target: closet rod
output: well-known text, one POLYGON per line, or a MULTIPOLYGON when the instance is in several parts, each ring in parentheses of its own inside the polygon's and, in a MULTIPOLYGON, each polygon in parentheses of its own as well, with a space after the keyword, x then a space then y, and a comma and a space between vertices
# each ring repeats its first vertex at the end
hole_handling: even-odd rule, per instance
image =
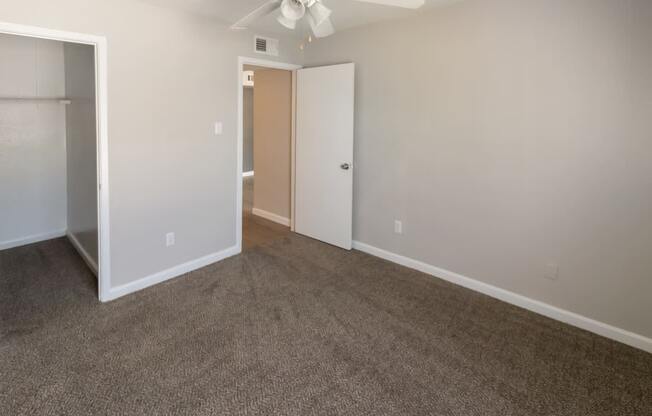
POLYGON ((22 97, 16 96, 12 97, 10 96, 8 97, 0 96, 0 101, 57 101, 61 104, 71 104, 70 100, 64 97, 22 97))

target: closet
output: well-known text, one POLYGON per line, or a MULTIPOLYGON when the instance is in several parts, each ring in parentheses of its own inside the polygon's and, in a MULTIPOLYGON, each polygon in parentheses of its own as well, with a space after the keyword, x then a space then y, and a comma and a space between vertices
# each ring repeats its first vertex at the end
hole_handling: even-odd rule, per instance
POLYGON ((95 52, 93 46, 69 43, 19 36, 0 34, 0 250, 32 249, 38 252, 40 244, 51 239, 66 238, 96 275, 98 256, 97 135, 95 79, 95 52))

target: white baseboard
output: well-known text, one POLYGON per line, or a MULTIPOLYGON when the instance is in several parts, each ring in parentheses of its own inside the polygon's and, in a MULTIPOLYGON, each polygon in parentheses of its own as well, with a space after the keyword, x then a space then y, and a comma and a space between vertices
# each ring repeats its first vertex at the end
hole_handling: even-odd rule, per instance
POLYGON ((38 234, 25 237, 18 239, 8 241, 0 242, 0 250, 5 250, 26 245, 63 237, 67 234, 65 229, 63 230, 58 230, 46 233, 38 234))
POLYGON ((98 266, 95 261, 72 233, 69 232, 66 234, 68 239, 77 251, 88 266, 93 272, 97 278, 98 274, 98 266))
POLYGON ((183 275, 238 254, 240 253, 240 248, 235 246, 228 249, 188 262, 154 274, 133 282, 120 286, 112 288, 106 298, 102 299, 103 302, 108 302, 152 286, 183 275))
POLYGON ((523 296, 462 275, 443 269, 360 242, 354 241, 353 247, 360 251, 436 277, 517 306, 545 316, 602 336, 645 351, 652 353, 652 339, 599 321, 523 296))
POLYGON ((254 171, 251 171, 247 172, 243 172, 243 177, 253 177, 254 175, 254 171))
POLYGON ((290 219, 282 217, 278 215, 262 210, 253 207, 252 214, 263 218, 276 223, 289 227, 290 225, 290 219))

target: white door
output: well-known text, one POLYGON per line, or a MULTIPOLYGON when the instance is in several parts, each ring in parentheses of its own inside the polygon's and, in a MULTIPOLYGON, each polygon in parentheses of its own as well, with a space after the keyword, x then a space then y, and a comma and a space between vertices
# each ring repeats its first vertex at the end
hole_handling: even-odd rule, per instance
POLYGON ((298 70, 297 76, 295 169, 295 231, 299 233, 348 250, 352 249, 353 161, 354 112, 354 63, 298 70))

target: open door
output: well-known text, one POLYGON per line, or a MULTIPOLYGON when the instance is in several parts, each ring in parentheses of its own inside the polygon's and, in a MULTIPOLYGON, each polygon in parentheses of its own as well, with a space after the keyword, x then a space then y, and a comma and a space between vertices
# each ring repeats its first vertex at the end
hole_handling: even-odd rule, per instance
POLYGON ((296 166, 295 199, 295 232, 348 250, 352 249, 353 163, 354 112, 354 63, 297 70, 296 129, 295 162, 296 166))

